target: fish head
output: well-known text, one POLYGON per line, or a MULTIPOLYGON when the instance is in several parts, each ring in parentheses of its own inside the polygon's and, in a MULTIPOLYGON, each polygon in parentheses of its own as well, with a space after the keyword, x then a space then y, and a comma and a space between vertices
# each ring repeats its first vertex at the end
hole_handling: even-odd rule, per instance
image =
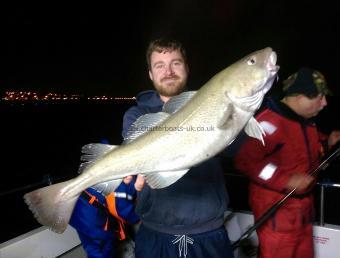
POLYGON ((222 70, 222 79, 226 81, 222 84, 225 95, 237 106, 245 110, 253 112, 259 108, 262 102, 264 95, 268 92, 277 76, 279 66, 276 65, 277 57, 276 53, 269 47, 252 53, 241 59, 229 67, 225 71, 225 77, 222 70))

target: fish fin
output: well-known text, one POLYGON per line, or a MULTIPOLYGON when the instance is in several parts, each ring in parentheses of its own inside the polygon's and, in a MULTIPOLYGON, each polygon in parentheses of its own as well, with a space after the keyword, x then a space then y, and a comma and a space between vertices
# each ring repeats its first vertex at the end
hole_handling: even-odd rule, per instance
POLYGON ((78 171, 79 174, 83 172, 92 162, 103 156, 110 151, 120 146, 115 145, 111 145, 99 143, 91 143, 83 146, 81 150, 82 154, 80 159, 82 163, 81 163, 79 168, 78 171))
POLYGON ((264 137, 265 133, 263 129, 259 123, 258 123, 254 117, 252 117, 248 122, 245 127, 245 130, 246 134, 261 141, 263 145, 265 145, 264 142, 263 135, 264 137))
POLYGON ((230 119, 234 110, 234 108, 231 102, 228 102, 226 101, 225 105, 222 111, 219 115, 218 123, 217 124, 217 128, 221 129, 226 128, 230 126, 230 123, 232 123, 232 119, 230 119))
POLYGON ((121 184, 122 180, 123 179, 115 179, 117 180, 112 180, 104 182, 102 182, 92 186, 91 188, 92 188, 98 192, 103 194, 105 196, 115 191, 117 187, 121 184))
POLYGON ((168 113, 162 112, 157 112, 159 113, 154 113, 146 114, 138 118, 130 127, 125 138, 124 139, 124 144, 126 144, 134 140, 149 131, 156 130, 156 126, 158 125, 170 116, 168 113))
POLYGON ((190 100, 196 93, 196 91, 188 91, 182 93, 179 95, 172 97, 169 101, 165 103, 161 112, 149 114, 146 114, 140 117, 133 123, 128 131, 123 143, 126 144, 136 139, 144 134, 149 131, 156 130, 156 127, 160 124, 172 114, 176 112, 190 100))
POLYGON ((196 93, 196 91, 187 91, 175 96, 170 98, 164 105, 162 110, 167 113, 172 114, 176 112, 187 103, 191 100, 191 99, 196 93))
POLYGON ((119 147, 115 145, 104 144, 100 143, 89 143, 91 144, 87 144, 82 147, 81 152, 84 154, 90 155, 96 158, 102 156, 113 149, 119 147))
POLYGON ((173 171, 163 172, 159 172, 145 175, 146 182, 150 185, 151 188, 153 188, 157 189, 166 187, 174 183, 188 172, 189 169, 184 169, 186 170, 173 171))
POLYGON ((56 233, 63 233, 68 225, 70 219, 75 205, 78 199, 80 193, 77 195, 67 199, 63 195, 62 197, 63 189, 71 182, 66 181, 64 182, 55 184, 35 190, 24 195, 24 200, 33 214, 37 221, 43 225, 46 226, 56 233))

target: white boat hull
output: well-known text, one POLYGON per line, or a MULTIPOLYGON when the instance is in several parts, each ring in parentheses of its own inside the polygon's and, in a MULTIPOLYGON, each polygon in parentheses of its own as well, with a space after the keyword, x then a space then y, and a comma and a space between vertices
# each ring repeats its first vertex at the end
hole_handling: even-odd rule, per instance
MULTIPOLYGON (((16 258, 20 257, 31 258, 52 258, 60 256, 67 253, 78 246, 81 250, 81 243, 75 230, 70 225, 63 234, 57 234, 49 230, 45 227, 41 227, 25 234, 0 244, 0 258, 16 258)), ((340 226, 337 225, 325 224, 325 226, 314 226, 314 234, 315 258, 332 258, 337 257, 339 251, 340 237, 340 226)), ((252 214, 249 212, 236 212, 231 214, 230 218, 226 223, 226 227, 228 231, 230 240, 233 242, 239 239, 239 238, 247 229, 253 225, 254 221, 252 214)), ((240 249, 235 250, 235 258, 242 258, 257 257, 255 256, 248 256, 240 249)), ((256 233, 255 231, 249 239, 249 243, 255 247, 258 245, 258 241, 256 233)), ((86 257, 84 251, 81 251, 79 257, 86 257)), ((66 255, 62 257, 68 257, 66 255)))

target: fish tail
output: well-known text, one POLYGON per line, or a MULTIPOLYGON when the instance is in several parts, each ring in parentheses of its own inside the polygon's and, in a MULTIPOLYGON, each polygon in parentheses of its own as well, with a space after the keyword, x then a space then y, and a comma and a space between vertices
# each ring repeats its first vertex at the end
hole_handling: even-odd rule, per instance
POLYGON ((67 181, 65 182, 59 183, 44 187, 28 193, 24 195, 24 199, 29 208, 32 212, 34 216, 40 224, 46 226, 56 233, 63 233, 67 227, 73 211, 75 205, 78 199, 80 193, 77 195, 70 196, 69 198, 65 197, 65 193, 62 197, 63 189, 71 182, 67 181))

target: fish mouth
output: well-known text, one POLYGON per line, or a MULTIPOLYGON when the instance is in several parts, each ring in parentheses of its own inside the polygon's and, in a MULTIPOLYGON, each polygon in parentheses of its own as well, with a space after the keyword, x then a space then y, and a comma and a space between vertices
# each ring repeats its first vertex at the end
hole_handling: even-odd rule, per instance
POLYGON ((267 64, 267 68, 269 71, 273 71, 277 72, 279 67, 279 66, 276 65, 277 60, 277 56, 276 52, 272 50, 272 52, 270 54, 268 59, 269 59, 267 64))
POLYGON ((276 64, 277 60, 277 56, 276 52, 272 50, 268 58, 268 61, 266 67, 269 74, 268 78, 266 83, 264 84, 263 89, 265 92, 266 93, 270 89, 273 82, 275 78, 278 78, 278 71, 280 68, 281 67, 276 64))
POLYGON ((276 76, 280 68, 280 66, 276 64, 277 62, 277 55, 275 51, 272 51, 268 59, 269 59, 267 65, 267 69, 269 72, 271 76, 272 77, 276 76))
POLYGON ((259 89, 252 93, 255 95, 256 95, 259 93, 263 95, 264 95, 269 91, 272 86, 275 79, 279 80, 278 79, 278 72, 280 68, 281 67, 276 64, 277 60, 277 56, 276 52, 271 49, 270 48, 271 51, 267 60, 266 67, 268 74, 267 78, 265 82, 259 89))

